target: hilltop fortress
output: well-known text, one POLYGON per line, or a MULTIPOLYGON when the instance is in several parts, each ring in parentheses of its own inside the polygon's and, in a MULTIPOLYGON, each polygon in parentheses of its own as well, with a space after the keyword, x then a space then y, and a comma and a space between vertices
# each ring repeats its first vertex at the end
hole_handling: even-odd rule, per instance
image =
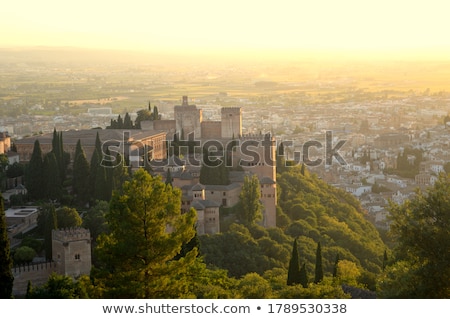
MULTIPOLYGON (((256 175, 260 183, 261 199, 263 206, 263 218, 260 224, 267 228, 276 227, 277 184, 276 179, 276 143, 272 134, 243 135, 242 130, 242 109, 238 107, 226 107, 221 109, 221 121, 203 121, 202 110, 193 105, 189 105, 187 96, 183 96, 181 105, 174 106, 174 120, 161 119, 142 123, 141 129, 98 129, 75 131, 63 131, 64 150, 70 154, 72 163, 76 144, 79 139, 89 159, 94 149, 97 134, 105 149, 114 141, 130 160, 133 169, 143 165, 143 160, 149 160, 153 174, 162 176, 166 181, 169 177, 172 185, 182 190, 182 213, 194 207, 197 212, 197 231, 199 235, 217 233, 221 231, 220 222, 220 208, 231 208, 239 202, 239 196, 246 176, 256 175), (190 154, 179 156, 169 155, 168 148, 176 135, 188 137, 187 141, 194 141, 199 149, 203 150, 207 145, 216 150, 215 156, 224 158, 229 155, 229 185, 204 185, 200 183, 201 157, 196 159, 190 154)), ((91 265, 91 240, 89 231, 81 228, 71 229, 54 230, 52 234, 52 261, 13 268, 14 281, 13 294, 17 296, 25 295, 28 281, 37 286, 44 284, 52 272, 76 278, 81 275, 90 273, 91 265)), ((22 139, 16 142, 17 150, 21 161, 27 162, 30 158, 35 140, 39 140, 43 153, 50 151, 52 146, 52 133, 22 139)))
POLYGON ((226 208, 231 207, 239 201, 239 194, 244 181, 244 176, 255 174, 260 181, 261 193, 261 201, 264 207, 262 226, 267 227, 276 227, 276 217, 277 194, 276 185, 276 143, 274 137, 269 134, 243 135, 242 130, 242 107, 221 107, 221 121, 204 121, 202 111, 194 105, 188 104, 188 96, 183 96, 181 105, 174 105, 174 120, 165 120, 147 121, 142 128, 157 130, 165 130, 168 134, 168 141, 175 135, 184 136, 185 140, 196 142, 199 147, 211 146, 224 161, 226 156, 231 156, 230 169, 230 185, 203 185, 199 183, 199 173, 200 167, 198 159, 192 158, 192 153, 183 159, 172 156, 166 159, 163 166, 154 167, 154 172, 166 178, 169 171, 173 186, 181 188, 183 196, 181 209, 186 210, 193 206, 197 211, 199 219, 197 230, 199 234, 212 234, 220 231, 220 222, 219 210, 221 206, 226 208))
MULTIPOLYGON (((63 149, 69 153, 72 163, 77 142, 80 141, 88 160, 93 152, 97 135, 103 144, 104 149, 111 146, 129 160, 130 165, 133 169, 144 165, 144 161, 149 161, 154 173, 161 175, 165 178, 170 170, 173 186, 181 188, 183 193, 183 210, 195 206, 201 218, 203 212, 208 211, 206 219, 200 225, 199 234, 220 232, 219 217, 219 207, 231 207, 239 201, 239 195, 245 176, 255 174, 260 181, 261 191, 261 200, 264 206, 262 226, 269 227, 276 227, 276 143, 274 137, 269 134, 244 135, 242 131, 242 107, 221 107, 221 121, 204 121, 202 109, 188 103, 188 97, 183 95, 181 105, 174 105, 174 119, 161 119, 141 122, 141 129, 99 129, 62 131, 63 149), (176 136, 196 143, 196 147, 201 150, 206 146, 211 146, 219 157, 231 156, 230 185, 199 185, 199 174, 201 166, 202 154, 195 158, 189 153, 182 158, 171 155, 168 146, 176 136), (198 201, 194 202, 193 194, 197 196, 198 201), (204 192, 198 192, 199 188, 204 188, 204 192)), ((39 140, 43 154, 51 151, 53 133, 49 133, 21 139, 15 142, 20 161, 26 162, 30 160, 35 141, 39 140)))
POLYGON ((165 131, 170 134, 178 134, 186 137, 191 136, 195 139, 228 139, 242 137, 242 107, 225 107, 221 108, 221 121, 211 121, 203 119, 203 110, 196 107, 196 105, 189 104, 188 100, 188 96, 183 96, 181 105, 174 105, 174 119, 164 119, 153 121, 145 121, 145 123, 141 123, 143 129, 148 130, 165 131))

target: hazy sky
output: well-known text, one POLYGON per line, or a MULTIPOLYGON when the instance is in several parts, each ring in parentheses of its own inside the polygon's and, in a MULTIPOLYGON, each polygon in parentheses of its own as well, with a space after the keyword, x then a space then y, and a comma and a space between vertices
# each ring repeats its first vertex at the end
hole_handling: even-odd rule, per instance
POLYGON ((125 0, 79 0, 75 1, 31 0, 16 0, 2 2, 0 25, 0 47, 15 46, 68 46, 123 49, 180 50, 225 50, 246 49, 285 50, 290 49, 393 50, 397 49, 416 50, 435 50, 450 49, 450 5, 448 1, 429 0, 425 1, 381 0, 372 1, 356 0, 286 0, 265 1, 233 0, 125 0))

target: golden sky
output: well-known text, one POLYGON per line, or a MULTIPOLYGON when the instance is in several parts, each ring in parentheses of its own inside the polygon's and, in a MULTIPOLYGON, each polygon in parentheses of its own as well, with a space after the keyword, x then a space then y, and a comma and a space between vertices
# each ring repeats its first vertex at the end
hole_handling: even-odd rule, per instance
POLYGON ((450 2, 441 0, 414 1, 380 0, 373 1, 355 0, 223 0, 219 1, 209 0, 74 0, 70 1, 38 0, 3 1, 0 11, 0 47, 19 46, 70 46, 91 48, 164 51, 169 50, 187 51, 216 50, 232 51, 241 49, 250 50, 272 50, 277 51, 303 49, 388 51, 393 50, 431 50, 440 51, 450 49, 450 2))

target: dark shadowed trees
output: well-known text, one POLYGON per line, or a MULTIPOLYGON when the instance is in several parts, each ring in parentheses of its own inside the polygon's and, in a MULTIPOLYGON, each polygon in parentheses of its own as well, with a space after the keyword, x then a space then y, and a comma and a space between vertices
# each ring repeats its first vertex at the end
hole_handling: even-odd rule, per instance
POLYGON ((28 165, 26 171, 26 185, 28 193, 31 199, 40 199, 43 197, 45 189, 43 174, 43 159, 42 150, 40 146, 39 140, 36 140, 34 144, 33 151, 28 165))
POLYGON ((288 274, 287 281, 287 285, 292 285, 299 284, 300 282, 300 273, 299 256, 298 252, 297 239, 295 239, 293 245, 293 247, 290 261, 289 262, 288 274))
POLYGON ((4 299, 12 297, 12 291, 14 278, 11 271, 12 263, 12 259, 10 253, 10 244, 7 231, 6 220, 4 208, 3 203, 3 199, 0 193, 0 284, 0 298, 4 299))

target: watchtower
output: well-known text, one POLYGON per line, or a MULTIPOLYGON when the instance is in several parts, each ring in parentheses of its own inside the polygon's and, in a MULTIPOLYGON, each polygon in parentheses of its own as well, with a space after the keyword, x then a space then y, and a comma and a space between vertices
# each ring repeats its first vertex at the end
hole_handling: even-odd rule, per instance
POLYGON ((82 228, 72 228, 68 229, 52 230, 52 253, 54 261, 57 263, 58 273, 64 275, 75 277, 85 274, 89 274, 91 270, 91 238, 89 230, 82 228))
POLYGON ((239 138, 242 134, 242 111, 241 107, 225 107, 221 109, 221 138, 239 138))
POLYGON ((176 129, 176 133, 184 133, 186 140, 190 134, 194 134, 195 138, 201 138, 201 124, 203 115, 201 109, 197 109, 196 105, 189 105, 187 96, 182 96, 182 105, 176 105, 174 108, 174 112, 176 129))

